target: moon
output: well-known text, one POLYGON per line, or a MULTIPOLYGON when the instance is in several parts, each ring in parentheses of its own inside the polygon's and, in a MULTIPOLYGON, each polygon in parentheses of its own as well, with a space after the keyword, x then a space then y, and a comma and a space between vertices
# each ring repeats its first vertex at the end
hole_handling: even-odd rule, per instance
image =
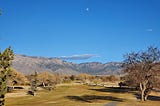
POLYGON ((89 8, 86 8, 87 13, 89 10, 89 8))

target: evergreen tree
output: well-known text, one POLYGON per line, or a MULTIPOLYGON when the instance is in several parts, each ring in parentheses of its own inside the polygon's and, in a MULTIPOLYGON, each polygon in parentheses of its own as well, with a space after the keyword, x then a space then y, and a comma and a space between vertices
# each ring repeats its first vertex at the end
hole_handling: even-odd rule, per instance
POLYGON ((14 55, 13 50, 12 51, 10 47, 8 48, 3 52, 0 52, 0 106, 3 106, 5 102, 5 97, 6 91, 7 89, 6 90, 7 85, 7 81, 10 75, 12 70, 11 71, 12 60, 14 59, 14 55))
POLYGON ((29 91, 27 92, 30 94, 34 96, 36 91, 37 91, 37 85, 38 81, 37 76, 38 78, 38 73, 39 72, 35 71, 34 75, 31 75, 31 87, 29 91))
POLYGON ((38 78, 37 80, 38 74, 38 73, 39 72, 35 71, 34 78, 32 83, 33 89, 33 91, 37 91, 37 86, 38 78))

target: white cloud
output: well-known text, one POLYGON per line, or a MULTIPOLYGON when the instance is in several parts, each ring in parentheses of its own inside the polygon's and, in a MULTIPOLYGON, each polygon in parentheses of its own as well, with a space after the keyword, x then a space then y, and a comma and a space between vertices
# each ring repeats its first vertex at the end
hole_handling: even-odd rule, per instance
POLYGON ((84 60, 94 57, 99 57, 99 55, 95 54, 83 54, 79 55, 75 55, 67 56, 63 56, 59 57, 59 58, 67 60, 84 60))

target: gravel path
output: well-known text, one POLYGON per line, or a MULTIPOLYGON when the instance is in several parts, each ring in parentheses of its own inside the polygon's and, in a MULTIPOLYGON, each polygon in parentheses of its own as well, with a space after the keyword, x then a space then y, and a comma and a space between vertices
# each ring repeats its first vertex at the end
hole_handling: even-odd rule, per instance
POLYGON ((106 106, 115 106, 119 103, 115 101, 114 102, 110 102, 110 103, 103 105, 106 106))

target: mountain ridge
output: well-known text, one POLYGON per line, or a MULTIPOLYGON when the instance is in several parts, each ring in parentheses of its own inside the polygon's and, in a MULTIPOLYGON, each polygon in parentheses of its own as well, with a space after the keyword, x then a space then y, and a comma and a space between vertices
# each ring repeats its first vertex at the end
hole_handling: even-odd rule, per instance
POLYGON ((13 63, 13 68, 25 74, 30 74, 34 72, 35 70, 39 72, 47 71, 55 73, 70 74, 76 74, 85 73, 95 75, 110 75, 119 73, 121 70, 121 63, 119 62, 111 62, 105 63, 97 62, 93 62, 79 63, 79 64, 71 62, 68 62, 56 57, 48 58, 49 57, 33 56, 22 55, 16 54, 13 63))

